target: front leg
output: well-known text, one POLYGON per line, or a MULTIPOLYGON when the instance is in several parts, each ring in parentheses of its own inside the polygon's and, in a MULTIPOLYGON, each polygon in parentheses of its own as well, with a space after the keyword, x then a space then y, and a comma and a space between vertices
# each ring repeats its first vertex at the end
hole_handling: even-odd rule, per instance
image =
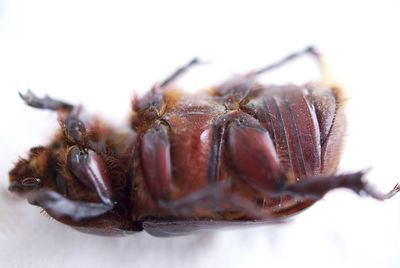
MULTIPOLYGON (((34 190, 28 193, 27 196, 30 203, 42 207, 51 215, 56 218, 66 216, 75 221, 97 217, 111 210, 115 207, 114 194, 111 185, 111 181, 104 161, 100 155, 90 149, 83 151, 76 146, 72 146, 69 150, 67 157, 67 165, 71 174, 89 189, 95 191, 101 202, 92 202, 71 200, 67 197, 68 193, 68 189, 57 189, 65 194, 63 195, 57 192, 46 188, 34 190)), ((18 185, 13 185, 14 187, 9 190, 13 191, 18 191, 18 185)), ((65 184, 65 179, 59 175, 58 180, 65 184)), ((33 178, 29 181, 37 182, 33 178)))
POLYGON ((42 109, 46 109, 58 112, 60 122, 62 126, 66 139, 75 144, 83 145, 85 143, 86 129, 85 125, 80 118, 81 108, 65 102, 60 100, 54 99, 46 95, 46 96, 41 98, 37 96, 29 89, 25 94, 19 93, 20 96, 27 105, 35 108, 42 109))
POLYGON ((26 94, 19 93, 20 96, 28 106, 29 106, 40 109, 45 109, 62 112, 66 112, 68 113, 73 110, 74 106, 68 103, 46 96, 42 98, 37 97, 32 91, 28 89, 26 93, 26 94))
POLYGON ((96 217, 104 214, 109 211, 113 209, 113 204, 100 203, 79 201, 74 201, 69 199, 54 191, 46 189, 35 191, 28 194, 28 200, 31 204, 39 206, 46 210, 49 214, 56 218, 66 216, 70 218, 75 221, 79 221, 83 219, 87 219, 96 217))

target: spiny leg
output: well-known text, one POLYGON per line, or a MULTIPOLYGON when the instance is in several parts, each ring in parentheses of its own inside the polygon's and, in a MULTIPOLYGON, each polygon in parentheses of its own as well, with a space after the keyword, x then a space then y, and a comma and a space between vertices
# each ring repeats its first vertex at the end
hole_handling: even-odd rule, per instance
POLYGON ((314 47, 310 46, 302 50, 290 54, 274 63, 268 65, 252 72, 250 73, 252 74, 259 75, 281 67, 286 64, 291 62, 302 56, 306 55, 310 55, 314 57, 319 61, 319 57, 320 55, 316 50, 314 47))
POLYGON ((294 184, 286 186, 282 192, 282 193, 291 195, 295 197, 307 198, 317 200, 321 199, 326 193, 332 190, 339 188, 346 188, 351 190, 359 194, 364 193, 378 200, 382 201, 393 197, 396 193, 400 191, 400 185, 396 184, 394 188, 390 192, 386 193, 381 193, 377 191, 366 182, 363 180, 364 172, 353 173, 340 175, 328 176, 321 176, 306 178, 294 184))
POLYGON ((179 68, 168 77, 161 83, 160 82, 159 88, 161 88, 163 89, 167 87, 172 83, 186 72, 192 67, 201 63, 199 59, 197 58, 193 58, 192 60, 187 63, 183 66, 179 68))
POLYGON ((51 98, 51 97, 47 96, 40 98, 35 95, 29 88, 25 94, 19 93, 20 96, 28 106, 41 109, 47 109, 57 111, 62 111, 69 112, 73 110, 74 106, 66 102, 51 98))
POLYGON ((208 208, 215 207, 216 202, 221 198, 228 186, 227 184, 220 183, 214 184, 205 188, 185 195, 175 200, 159 200, 158 202, 160 206, 169 211, 173 214, 179 216, 195 216, 195 210, 199 208, 208 208))
POLYGON ((247 114, 244 114, 236 119, 232 118, 228 128, 228 147, 232 157, 233 163, 238 171, 239 176, 267 197, 280 197, 284 195, 292 196, 301 200, 319 200, 329 191, 339 188, 346 188, 358 193, 364 193, 378 200, 384 200, 393 197, 396 193, 400 191, 400 185, 398 184, 389 192, 385 194, 378 192, 366 182, 363 179, 363 172, 340 175, 324 176, 317 176, 306 178, 292 184, 290 184, 280 168, 279 161, 271 141, 267 132, 258 126, 258 123, 247 114))
POLYGON ((244 75, 230 79, 221 84, 215 91, 216 94, 220 96, 235 96, 233 101, 240 102, 246 98, 250 93, 256 87, 255 78, 260 75, 279 68, 305 55, 311 55, 316 59, 321 71, 323 78, 323 83, 326 85, 331 85, 326 65, 324 63, 321 56, 314 47, 310 46, 302 50, 291 54, 278 61, 256 70, 250 72, 244 75))
POLYGON ((227 95, 241 95, 239 99, 244 99, 255 86, 255 78, 260 75, 279 68, 305 55, 310 55, 314 57, 320 67, 323 77, 324 83, 328 78, 328 73, 324 64, 321 56, 314 47, 310 46, 300 51, 296 52, 289 55, 278 61, 261 68, 251 71, 244 75, 230 79, 223 83, 218 87, 216 91, 218 95, 222 96, 227 95))
POLYGON ((312 56, 316 61, 320 69, 322 77, 322 81, 324 85, 328 86, 332 86, 332 81, 328 67, 324 60, 322 56, 315 47, 309 46, 302 50, 293 53, 285 57, 278 61, 256 70, 249 73, 247 76, 257 76, 282 67, 286 64, 291 62, 303 56, 308 55, 312 56))
POLYGON ((273 208, 264 209, 255 203, 233 192, 229 191, 230 185, 229 179, 224 181, 209 185, 209 186, 203 189, 190 193, 175 200, 165 200, 159 201, 159 206, 167 210, 173 215, 177 217, 199 217, 198 211, 203 211, 205 210, 215 216, 219 215, 226 220, 223 215, 227 212, 229 214, 233 212, 244 213, 248 217, 254 220, 259 220, 277 223, 283 222, 283 220, 276 217, 273 213, 273 208))
POLYGON ((164 105, 164 94, 170 85, 192 67, 200 63, 199 58, 194 58, 183 66, 179 68, 169 76, 161 83, 156 83, 152 88, 146 95, 141 98, 134 96, 132 104, 133 109, 132 120, 132 127, 135 128, 140 124, 139 115, 140 114, 146 111, 146 116, 159 117, 162 112, 164 105))
POLYGON ((101 215, 113 209, 113 205, 109 204, 80 201, 71 200, 54 191, 47 189, 42 189, 37 191, 34 191, 28 194, 28 200, 31 204, 39 206, 43 208, 50 214, 57 217, 67 216, 76 221, 84 219, 93 218, 101 215))
POLYGON ((59 119, 62 124, 66 138, 72 142, 79 145, 83 145, 86 133, 86 128, 84 122, 79 118, 81 110, 80 107, 76 107, 73 105, 60 100, 54 99, 48 96, 43 97, 41 98, 35 95, 32 91, 28 89, 25 95, 19 92, 20 96, 28 106, 40 109, 46 109, 59 112, 59 119))
POLYGON ((71 175, 89 188, 96 192, 101 202, 96 203, 92 202, 72 200, 68 197, 68 191, 65 179, 59 172, 53 171, 58 189, 54 189, 43 188, 42 179, 37 177, 27 177, 20 180, 15 180, 10 184, 9 191, 23 191, 28 192, 27 197, 30 203, 43 207, 48 212, 54 216, 67 216, 76 221, 82 219, 96 217, 113 209, 115 205, 114 196, 111 186, 111 181, 107 171, 105 163, 101 156, 92 150, 81 151, 77 145, 72 146, 67 154, 67 166, 71 175))
MULTIPOLYGON (((32 191, 28 194, 28 198, 29 202, 42 207, 52 215, 57 216, 67 216, 76 221, 83 219, 97 217, 113 209, 116 203, 114 199, 114 193, 111 184, 111 180, 109 176, 105 162, 101 155, 91 149, 80 149, 77 145, 73 145, 69 150, 67 156, 69 171, 74 177, 91 190, 95 191, 101 202, 93 202, 79 201, 68 199, 68 189, 57 189, 61 192, 65 194, 65 196, 55 191, 46 188, 32 191)), ((65 185, 65 179, 60 176, 56 179, 65 185)))
POLYGON ((46 95, 46 96, 41 98, 35 95, 32 91, 28 89, 25 95, 19 92, 20 96, 27 105, 35 108, 42 109, 46 109, 58 112, 59 118, 65 135, 67 139, 75 143, 79 144, 83 144, 83 140, 86 130, 83 122, 79 118, 80 108, 75 108, 75 106, 60 100, 54 99, 46 95))

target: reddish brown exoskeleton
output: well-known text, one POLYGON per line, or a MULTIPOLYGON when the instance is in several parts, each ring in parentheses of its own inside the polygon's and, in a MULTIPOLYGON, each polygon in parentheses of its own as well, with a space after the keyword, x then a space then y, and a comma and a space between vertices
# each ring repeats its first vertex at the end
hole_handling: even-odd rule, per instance
POLYGON ((281 65, 303 54, 313 55, 320 63, 320 57, 312 47, 291 55, 276 63, 238 78, 233 79, 200 94, 190 95, 174 89, 171 85, 181 74, 197 63, 196 59, 179 69, 163 82, 156 85, 141 99, 134 98, 131 121, 132 132, 124 132, 111 128, 99 119, 83 117, 82 108, 47 97, 39 98, 29 91, 22 97, 29 106, 57 111, 61 127, 60 131, 49 145, 32 148, 27 159, 21 159, 10 173, 10 190, 26 195, 30 203, 40 206, 55 219, 84 231, 107 234, 113 234, 145 230, 154 235, 164 236, 185 234, 199 230, 233 225, 281 222, 288 217, 305 209, 320 199, 330 190, 342 187, 350 189, 357 193, 365 193, 379 200, 388 199, 400 190, 398 185, 388 194, 377 194, 363 179, 363 172, 335 175, 341 152, 345 127, 342 92, 339 88, 326 82, 298 85, 267 86, 256 82, 257 76, 281 65))

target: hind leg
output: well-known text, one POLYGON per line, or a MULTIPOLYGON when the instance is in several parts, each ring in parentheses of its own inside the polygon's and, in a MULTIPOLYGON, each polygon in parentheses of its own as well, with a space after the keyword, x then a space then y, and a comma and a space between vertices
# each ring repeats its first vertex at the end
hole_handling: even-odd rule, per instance
POLYGON ((280 68, 289 63, 293 62, 301 57, 309 55, 315 59, 318 65, 321 72, 322 79, 322 84, 327 87, 332 86, 333 83, 328 70, 328 67, 322 56, 314 47, 310 46, 302 50, 293 53, 277 61, 258 69, 251 71, 246 74, 228 80, 220 85, 215 91, 216 94, 221 96, 228 95, 233 95, 237 96, 236 100, 240 102, 250 95, 252 91, 256 86, 255 80, 257 76, 261 75, 280 68))
POLYGON ((286 187, 282 192, 286 194, 305 199, 319 200, 328 192, 335 189, 340 188, 346 188, 351 190, 357 193, 364 193, 378 200, 382 201, 393 197, 396 193, 400 191, 400 185, 396 184, 394 188, 390 192, 386 193, 382 193, 378 192, 369 185, 363 180, 364 172, 356 172, 358 173, 353 173, 341 175, 326 176, 322 176, 306 178, 300 181, 286 187))

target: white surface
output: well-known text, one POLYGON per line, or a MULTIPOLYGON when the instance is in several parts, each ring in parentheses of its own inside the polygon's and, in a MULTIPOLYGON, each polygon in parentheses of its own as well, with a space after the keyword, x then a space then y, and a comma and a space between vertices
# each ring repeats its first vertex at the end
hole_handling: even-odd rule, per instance
MULTIPOLYGON (((253 1, 200 1, 193 3, 186 1, 142 1, 136 4, 131 1, 12 1, 0 0, 0 160, 0 267, 107 267, 400 267, 400 195, 383 204, 342 190, 329 193, 324 200, 294 219, 290 224, 211 233, 206 235, 163 239, 154 238, 144 233, 122 238, 102 238, 79 233, 39 214, 39 210, 18 199, 7 192, 7 174, 18 155, 24 155, 31 146, 47 143, 57 126, 55 114, 26 108, 16 93, 30 87, 39 94, 48 94, 75 103, 83 103, 90 112, 98 113, 117 125, 123 125, 127 120, 132 92, 142 92, 183 63, 195 56, 217 64, 203 66, 184 78, 181 84, 188 88, 203 88, 230 75, 261 66, 309 44, 315 44, 323 51, 337 80, 347 88, 348 96, 349 133, 341 167, 341 171, 354 171, 368 167, 374 167, 367 177, 381 189, 389 190, 399 178, 399 143, 400 42, 398 38, 400 19, 400 2, 394 1, 253 1)), ((305 70, 311 61, 303 61, 278 75, 263 77, 266 82, 288 82, 311 77, 305 70)))

